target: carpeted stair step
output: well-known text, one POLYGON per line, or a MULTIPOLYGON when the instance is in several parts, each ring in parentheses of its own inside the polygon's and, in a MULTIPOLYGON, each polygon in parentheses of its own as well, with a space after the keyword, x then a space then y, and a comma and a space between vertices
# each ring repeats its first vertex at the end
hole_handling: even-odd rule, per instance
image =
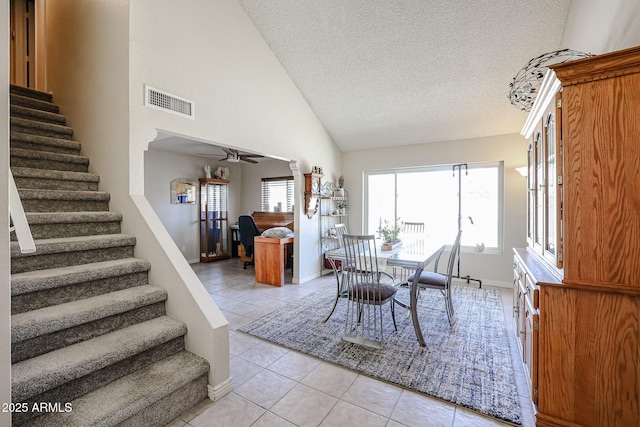
POLYGON ((44 101, 36 98, 24 96, 12 93, 10 96, 10 105, 12 105, 35 109, 52 113, 59 114, 59 106, 48 101, 44 101))
POLYGON ((15 314, 72 301, 83 298, 87 298, 132 287, 148 284, 148 272, 152 265, 148 261, 135 258, 120 259, 93 263, 17 273, 11 276, 11 313, 15 314))
POLYGON ((15 95, 37 99, 42 101, 52 103, 52 94, 21 86, 14 85, 10 85, 10 94, 15 95))
POLYGON ((167 292, 160 288, 148 285, 143 285, 110 293, 17 314, 11 316, 11 336, 12 346, 11 350, 12 364, 79 342, 94 338, 119 329, 165 315, 164 301, 167 297, 167 292))
POLYGON ((112 260, 132 257, 136 240, 134 236, 122 234, 112 235, 84 236, 66 238, 35 240, 36 252, 28 254, 21 254, 18 242, 10 242, 11 258, 11 274, 40 270, 112 260))
POLYGON ((35 240, 37 251, 32 254, 22 254, 16 241, 11 241, 12 402, 25 404, 30 408, 43 403, 49 405, 71 403, 72 411, 68 413, 17 412, 12 415, 12 425, 93 426, 136 426, 165 425, 207 397, 209 365, 205 360, 184 350, 186 326, 165 314, 166 291, 149 285, 150 262, 133 258, 136 236, 121 234, 121 214, 109 212, 110 194, 98 191, 99 176, 88 173, 90 158, 80 155, 81 144, 73 139, 73 133, 50 94, 10 85, 10 164, 35 240))
POLYGON ((18 132, 12 130, 10 133, 10 147, 24 150, 43 151, 55 153, 78 155, 80 154, 81 146, 79 142, 68 139, 63 139, 18 132))
POLYGON ((182 323, 165 315, 62 348, 12 365, 12 402, 28 402, 30 408, 34 402, 69 402, 165 357, 178 353, 184 349, 184 337, 187 327, 182 323))
POLYGON ((10 163, 11 167, 20 167, 57 170, 64 171, 88 172, 89 158, 85 156, 74 155, 16 148, 10 148, 10 163))
POLYGON ((209 367, 205 360, 187 351, 183 351, 165 358, 71 402, 72 411, 64 413, 53 413, 44 415, 31 421, 30 425, 36 427, 56 427, 61 426, 74 427, 97 426, 158 426, 165 425, 203 400, 207 397, 207 378, 209 367))
POLYGON ((100 179, 99 175, 89 173, 68 171, 61 171, 31 168, 12 167, 11 169, 17 188, 22 189, 72 190, 75 191, 97 191, 100 179))
POLYGON ((33 120, 10 117, 10 129, 17 132, 39 135, 63 139, 72 139, 73 133, 73 128, 62 125, 54 124, 33 120))
POLYGON ((91 212, 108 211, 109 207, 110 194, 98 191, 79 191, 57 190, 23 189, 19 188, 18 190, 25 212, 77 212, 86 211, 91 212))
POLYGON ((10 94, 15 95, 37 99, 42 101, 51 103, 53 98, 51 93, 44 92, 37 90, 21 86, 15 85, 10 85, 10 94))
MULTIPOLYGON (((40 213, 27 213, 26 216, 32 235, 34 239, 46 239, 67 237, 97 235, 104 234, 119 234, 121 231, 121 226, 122 214, 114 212, 44 212, 40 213)), ((9 235, 12 241, 17 241, 17 239, 14 231, 9 235)))
POLYGON ((66 119, 63 115, 55 113, 12 104, 10 107, 10 116, 13 118, 18 118, 22 119, 54 124, 64 126, 66 125, 66 119))

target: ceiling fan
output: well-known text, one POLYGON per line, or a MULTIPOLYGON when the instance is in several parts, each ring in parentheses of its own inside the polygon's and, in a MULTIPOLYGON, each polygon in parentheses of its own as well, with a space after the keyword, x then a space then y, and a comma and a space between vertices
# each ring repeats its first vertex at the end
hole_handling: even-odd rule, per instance
POLYGON ((238 150, 223 148, 221 149, 226 153, 226 157, 220 160, 225 160, 232 163, 236 163, 240 161, 244 161, 250 163, 255 163, 253 164, 259 163, 252 158, 263 158, 264 156, 256 154, 246 153, 240 153, 238 150))

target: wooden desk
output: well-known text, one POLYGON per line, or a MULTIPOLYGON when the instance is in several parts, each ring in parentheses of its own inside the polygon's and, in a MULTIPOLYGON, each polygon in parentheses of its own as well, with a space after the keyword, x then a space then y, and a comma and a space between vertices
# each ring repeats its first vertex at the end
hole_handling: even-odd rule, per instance
POLYGON ((281 287, 284 283, 284 272, 286 265, 287 244, 293 243, 293 237, 279 238, 254 237, 254 253, 255 275, 257 282, 281 287))

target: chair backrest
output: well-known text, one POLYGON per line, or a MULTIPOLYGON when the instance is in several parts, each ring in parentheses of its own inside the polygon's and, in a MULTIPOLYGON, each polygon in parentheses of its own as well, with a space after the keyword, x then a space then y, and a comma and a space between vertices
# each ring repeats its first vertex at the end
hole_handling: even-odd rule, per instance
POLYGON ((338 240, 338 243, 340 248, 344 247, 344 240, 343 238, 344 234, 349 233, 345 224, 339 223, 341 224, 336 224, 335 223, 334 228, 336 231, 336 236, 338 240))
POLYGON ((404 222, 403 231, 403 236, 414 235, 420 235, 424 234, 425 226, 424 222, 404 222))
POLYGON ((346 274, 346 296, 348 300, 343 340, 381 349, 383 340, 382 305, 393 300, 396 289, 391 283, 384 283, 382 279, 384 267, 379 267, 379 261, 377 257, 376 241, 374 235, 357 235, 343 234, 346 266, 343 270, 343 274, 346 274))
POLYGON ((240 236, 240 243, 245 247, 246 255, 249 256, 253 253, 254 237, 260 235, 259 230, 252 216, 250 215, 241 215, 238 220, 238 224, 240 236))
POLYGON ((376 244, 374 235, 357 235, 343 234, 346 264, 352 276, 357 281, 370 279, 372 273, 378 273, 379 271, 376 244))
POLYGON ((459 256, 460 250, 460 246, 461 236, 462 230, 459 230, 458 235, 457 233, 456 239, 452 247, 447 266, 447 271, 446 275, 447 279, 447 286, 450 286, 454 266, 456 262, 456 258, 459 256))

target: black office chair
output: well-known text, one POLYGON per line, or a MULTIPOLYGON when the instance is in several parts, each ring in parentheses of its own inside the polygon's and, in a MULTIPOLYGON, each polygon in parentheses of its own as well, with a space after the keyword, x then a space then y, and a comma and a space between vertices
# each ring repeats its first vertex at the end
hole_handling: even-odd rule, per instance
POLYGON ((252 216, 250 215, 241 215, 239 217, 238 224, 240 236, 240 243, 244 246, 245 252, 245 256, 251 258, 251 261, 245 261, 243 268, 246 269, 247 265, 254 265, 253 259, 254 237, 260 235, 258 228, 252 216))

